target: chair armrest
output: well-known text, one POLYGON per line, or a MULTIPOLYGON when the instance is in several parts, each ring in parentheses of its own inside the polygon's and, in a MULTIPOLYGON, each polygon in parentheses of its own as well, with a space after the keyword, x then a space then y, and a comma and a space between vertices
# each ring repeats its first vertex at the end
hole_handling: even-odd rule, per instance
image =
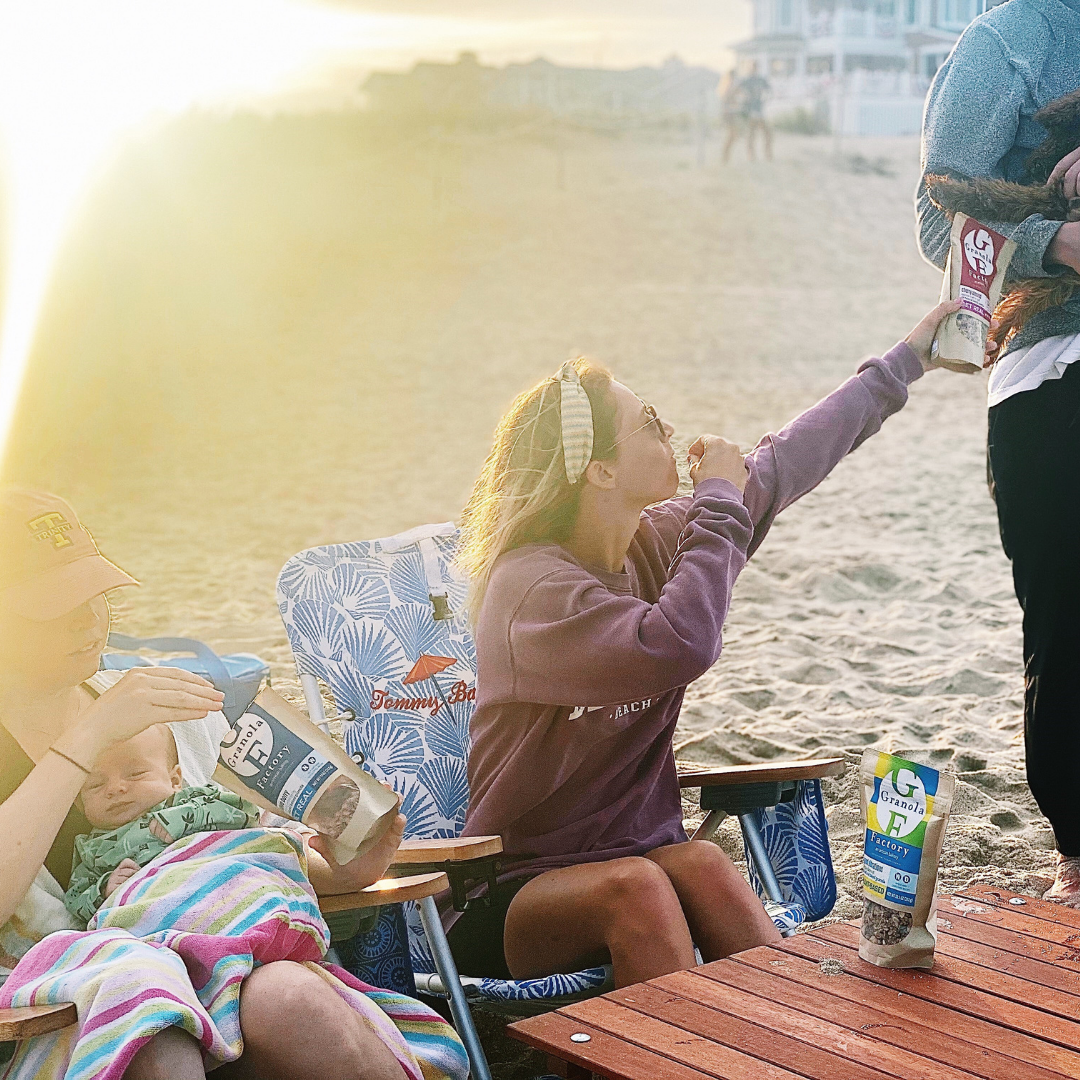
POLYGON ((470 836, 444 839, 418 839, 402 841, 392 865, 396 867, 416 864, 455 863, 494 856, 503 851, 501 836, 470 836))
POLYGON ((693 769, 679 775, 680 788, 699 788, 732 785, 774 783, 786 781, 817 779, 842 775, 846 767, 845 759, 839 757, 729 766, 712 769, 693 769))
POLYGON ((65 1004, 45 1005, 0 1009, 0 1042, 20 1040, 49 1033, 78 1023, 76 1006, 70 1002, 65 1004))
POLYGON ((451 886, 446 874, 437 872, 405 877, 383 879, 360 891, 319 897, 320 910, 325 913, 356 910, 417 900, 448 890, 451 886))

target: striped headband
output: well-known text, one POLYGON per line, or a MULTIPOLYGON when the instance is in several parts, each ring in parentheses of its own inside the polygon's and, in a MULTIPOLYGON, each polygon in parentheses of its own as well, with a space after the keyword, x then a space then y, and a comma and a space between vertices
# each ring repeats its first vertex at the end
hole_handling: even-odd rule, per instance
POLYGON ((580 479, 592 457, 593 441, 593 422, 591 404, 587 393, 581 382, 573 361, 567 361, 561 368, 558 376, 560 392, 560 408, 564 464, 568 482, 573 486, 580 479))

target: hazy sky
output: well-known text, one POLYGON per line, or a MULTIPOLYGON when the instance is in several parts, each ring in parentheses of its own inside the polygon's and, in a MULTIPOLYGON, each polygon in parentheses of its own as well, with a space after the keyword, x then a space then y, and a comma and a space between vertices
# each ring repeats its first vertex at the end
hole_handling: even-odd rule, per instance
POLYGON ((499 64, 543 55, 556 62, 573 65, 620 67, 658 63, 674 53, 688 62, 721 68, 731 63, 730 44, 750 35, 750 0, 308 0, 311 5, 373 17, 373 28, 366 46, 357 54, 342 55, 323 72, 321 92, 330 96, 354 86, 357 65, 364 69, 407 67, 420 58, 447 60, 466 48, 477 52, 483 62, 499 64))

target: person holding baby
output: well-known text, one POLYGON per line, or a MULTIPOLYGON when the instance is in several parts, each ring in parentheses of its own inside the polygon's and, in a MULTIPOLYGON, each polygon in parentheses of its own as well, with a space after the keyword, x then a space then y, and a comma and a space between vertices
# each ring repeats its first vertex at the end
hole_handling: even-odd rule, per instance
MULTIPOLYGON (((1025 688, 1023 713, 1027 776, 1033 796, 1052 827, 1058 854, 1055 881, 1043 898, 1080 907, 1080 681, 1077 657, 1080 645, 1080 439, 1080 289, 1066 302, 1036 314, 998 351, 991 349, 988 388, 988 478, 996 505, 1003 548, 1011 562, 1016 595, 1022 609, 1025 688)), ((1011 0, 988 11, 969 25, 935 78, 927 100, 922 133, 922 172, 915 203, 920 251, 928 261, 943 269, 948 255, 951 221, 930 199, 925 177, 937 174, 1025 181, 1026 159, 1047 135, 1034 116, 1040 109, 1080 89, 1080 0, 1011 0)), ((1008 273, 1013 278, 1042 278, 1080 271, 1080 221, 1055 221, 1034 213, 1019 222, 982 222, 1017 243, 1008 273)), ((1080 198, 1080 153, 1079 149, 1060 160, 1047 183, 1059 184, 1066 199, 1080 198)))
MULTIPOLYGON (((106 592, 138 582, 103 557, 67 502, 47 493, 11 489, 0 492, 0 836, 0 976, 9 979, 2 991, 19 982, 23 954, 29 961, 54 939, 68 945, 87 922, 118 911, 118 901, 141 867, 166 850, 217 830, 242 830, 255 823, 255 808, 209 784, 226 722, 219 710, 223 697, 211 684, 186 670, 140 667, 124 674, 97 671, 111 621, 106 592)), ((179 999, 170 1019, 148 1018, 136 1008, 110 1020, 109 1045, 97 1049, 80 1010, 80 1027, 20 1043, 10 1077, 62 1078, 74 1055, 104 1054, 101 1076, 132 1080, 200 1078, 223 1061, 215 1076, 300 1078, 312 1075, 388 1080, 433 1076, 464 1077, 468 1063, 452 1029, 416 1002, 411 1030, 426 1029, 419 1042, 362 994, 343 988, 314 965, 283 960, 250 967, 239 989, 238 1038, 225 1053, 193 979, 174 955, 113 930, 98 931, 125 945, 124 961, 94 972, 101 985, 128 980, 152 995, 156 979, 167 977, 167 991, 179 999), (205 1050, 213 1044, 222 1055, 216 1059, 205 1050)), ((401 817, 377 846, 345 866, 336 864, 319 837, 300 839, 281 831, 295 850, 296 894, 352 892, 382 877, 401 839, 401 817)))

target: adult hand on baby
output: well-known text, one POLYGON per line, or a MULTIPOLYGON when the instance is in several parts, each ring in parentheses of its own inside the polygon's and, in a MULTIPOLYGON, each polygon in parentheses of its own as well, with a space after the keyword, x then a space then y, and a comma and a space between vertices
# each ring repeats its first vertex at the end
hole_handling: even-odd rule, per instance
POLYGON ((225 697, 206 680, 186 670, 166 667, 133 668, 83 711, 77 723, 56 741, 55 748, 89 770, 100 753, 111 746, 135 736, 155 724, 200 719, 219 709, 225 697))
POLYGON ((701 435, 689 448, 687 454, 690 477, 695 486, 705 479, 716 478, 728 480, 736 486, 740 492, 744 491, 748 476, 744 458, 737 444, 716 435, 701 435))
POLYGON ((139 865, 130 858, 123 859, 110 875, 107 880, 104 892, 106 897, 110 896, 114 891, 127 881, 140 869, 139 865))
POLYGON ((941 366, 932 361, 930 356, 931 346, 941 323, 947 316, 961 309, 960 300, 950 300, 939 304, 930 311, 904 339, 918 358, 924 371, 941 366))

